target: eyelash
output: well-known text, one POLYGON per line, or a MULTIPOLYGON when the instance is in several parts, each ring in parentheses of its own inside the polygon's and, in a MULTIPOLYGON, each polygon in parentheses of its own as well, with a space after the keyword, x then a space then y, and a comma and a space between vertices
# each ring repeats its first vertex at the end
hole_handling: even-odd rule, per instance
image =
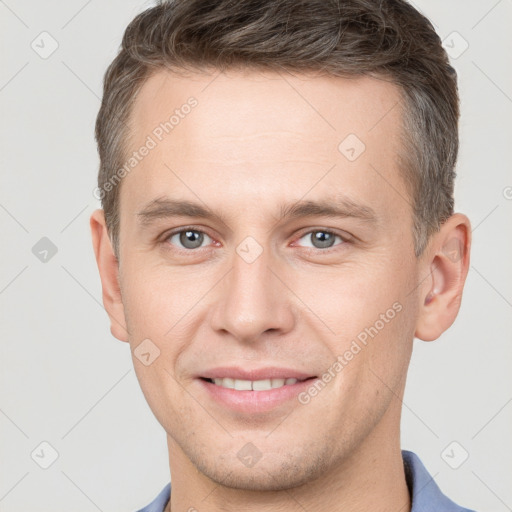
MULTIPOLYGON (((318 232, 331 235, 340 239, 342 242, 330 247, 324 248, 324 249, 312 247, 301 247, 308 252, 314 252, 329 253, 351 241, 351 237, 347 234, 342 235, 335 231, 328 229, 320 228, 316 228, 301 233, 296 240, 300 240, 306 236, 318 232)), ((175 235, 178 235, 187 231, 191 231, 203 234, 214 240, 214 238, 205 231, 192 226, 186 226, 171 232, 164 235, 162 242, 165 246, 173 245, 175 249, 174 250, 190 254, 206 247, 199 247, 195 249, 190 249, 178 247, 168 241, 175 235)), ((294 245, 297 242, 293 242, 294 245)))

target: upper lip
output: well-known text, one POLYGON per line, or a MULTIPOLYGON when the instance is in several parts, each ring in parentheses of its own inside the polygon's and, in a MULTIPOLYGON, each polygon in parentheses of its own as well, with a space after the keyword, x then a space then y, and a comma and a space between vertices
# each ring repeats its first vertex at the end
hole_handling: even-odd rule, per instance
POLYGON ((267 367, 256 369, 251 369, 236 367, 218 367, 208 370, 206 370, 199 375, 199 377, 211 379, 222 378, 230 378, 240 380, 256 381, 261 380, 283 378, 283 379, 294 378, 298 380, 304 380, 315 376, 314 375, 290 368, 274 367, 267 367))

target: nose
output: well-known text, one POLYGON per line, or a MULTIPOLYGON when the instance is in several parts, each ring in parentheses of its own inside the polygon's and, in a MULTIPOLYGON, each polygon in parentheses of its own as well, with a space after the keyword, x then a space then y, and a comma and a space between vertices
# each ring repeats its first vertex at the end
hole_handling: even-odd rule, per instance
POLYGON ((234 253, 232 269, 224 278, 217 288, 218 296, 211 315, 211 326, 217 332, 228 333, 241 342, 251 343, 260 340, 263 335, 273 333, 275 336, 286 333, 293 329, 296 317, 292 299, 293 295, 286 285, 286 278, 265 251, 255 261, 249 262, 242 257, 234 253))

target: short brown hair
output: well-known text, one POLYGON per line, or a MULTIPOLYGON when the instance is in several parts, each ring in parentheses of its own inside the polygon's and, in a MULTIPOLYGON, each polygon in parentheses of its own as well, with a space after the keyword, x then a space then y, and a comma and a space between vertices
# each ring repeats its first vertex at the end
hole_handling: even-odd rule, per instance
POLYGON ((456 74, 431 23, 405 0, 194 0, 162 0, 158 5, 139 14, 126 28, 120 51, 105 73, 103 99, 96 123, 96 136, 100 159, 98 183, 107 225, 115 253, 119 256, 119 186, 107 186, 124 162, 130 112, 137 92, 151 75, 160 69, 225 70, 236 67, 298 72, 319 71, 335 76, 374 76, 390 80, 399 86, 403 99, 403 152, 398 157, 401 171, 409 190, 414 219, 415 254, 421 255, 430 237, 453 212, 453 193, 458 144, 459 103, 456 74))

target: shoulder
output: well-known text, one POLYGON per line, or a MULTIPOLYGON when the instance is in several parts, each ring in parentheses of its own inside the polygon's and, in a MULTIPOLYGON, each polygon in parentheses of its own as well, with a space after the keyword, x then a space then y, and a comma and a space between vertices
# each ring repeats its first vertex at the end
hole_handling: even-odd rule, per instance
POLYGON ((444 495, 433 478, 427 470, 417 455, 411 451, 402 450, 402 455, 407 483, 411 496, 411 512, 475 512, 475 511, 461 507, 444 495))

